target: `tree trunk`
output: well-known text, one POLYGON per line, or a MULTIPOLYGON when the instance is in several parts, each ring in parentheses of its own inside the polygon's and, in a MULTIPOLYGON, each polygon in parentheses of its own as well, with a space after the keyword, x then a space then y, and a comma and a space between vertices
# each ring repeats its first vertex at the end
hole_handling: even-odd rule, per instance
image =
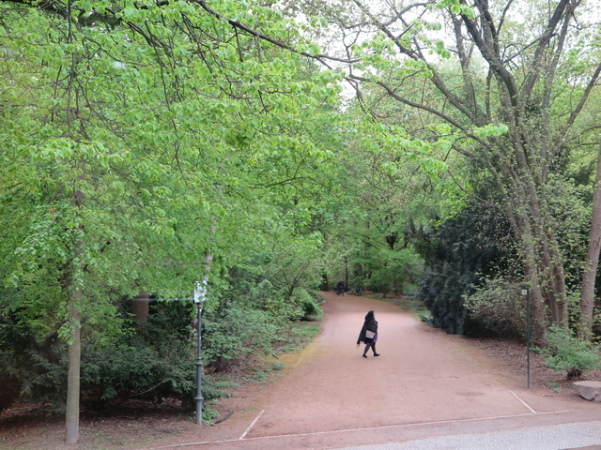
POLYGON ((546 328, 545 307, 545 298, 541 286, 540 273, 535 242, 528 220, 522 217, 518 219, 520 224, 514 227, 514 231, 518 232, 521 244, 522 260, 525 278, 529 285, 531 294, 531 310, 532 336, 533 342, 537 345, 542 345, 545 341, 546 328))
POLYGON ((568 313, 566 297, 566 285, 559 244, 555 235, 551 230, 553 222, 545 206, 545 199, 539 195, 534 175, 528 166, 519 166, 521 176, 510 170, 499 170, 496 175, 505 182, 498 182, 500 191, 506 192, 505 197, 504 208, 519 246, 526 280, 529 284, 531 295, 531 309, 533 328, 533 339, 536 345, 544 345, 547 326, 553 324, 566 329, 568 325, 568 313))
POLYGON ((67 399, 66 424, 66 444, 77 444, 79 437, 79 413, 80 391, 81 348, 81 317, 77 305, 81 295, 81 291, 76 291, 73 295, 71 300, 70 317, 70 325, 72 328, 71 341, 68 348, 68 376, 67 399))
POLYGON ((601 147, 600 145, 597 161, 597 170, 593 198, 593 208, 588 250, 584 266, 580 307, 580 314, 578 330, 578 337, 581 339, 591 339, 592 335, 593 314, 595 294, 595 284, 601 246, 601 147))
POLYGON ((142 323, 146 321, 149 311, 149 291, 140 291, 138 296, 135 297, 132 302, 132 313, 134 314, 136 322, 142 323))
MULTIPOLYGON (((77 279, 76 274, 80 267, 82 252, 84 229, 83 223, 79 223, 74 238, 74 255, 70 262, 68 272, 68 278, 64 286, 65 292, 68 292, 69 321, 68 359, 68 375, 66 417, 66 444, 76 444, 79 439, 79 418, 81 358, 81 302, 83 298, 83 292, 75 284, 77 279)), ((73 196, 73 204, 79 210, 83 209, 84 199, 84 194, 77 189, 73 196)))

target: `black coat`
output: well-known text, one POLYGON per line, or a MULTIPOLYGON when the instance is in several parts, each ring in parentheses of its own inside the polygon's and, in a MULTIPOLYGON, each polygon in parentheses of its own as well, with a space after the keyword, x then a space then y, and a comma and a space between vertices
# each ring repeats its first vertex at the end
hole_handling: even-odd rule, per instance
POLYGON ((367 344, 373 342, 373 338, 366 338, 366 332, 368 330, 377 333, 378 331, 378 323, 374 317, 373 311, 370 311, 366 316, 358 338, 357 344, 363 342, 367 344))

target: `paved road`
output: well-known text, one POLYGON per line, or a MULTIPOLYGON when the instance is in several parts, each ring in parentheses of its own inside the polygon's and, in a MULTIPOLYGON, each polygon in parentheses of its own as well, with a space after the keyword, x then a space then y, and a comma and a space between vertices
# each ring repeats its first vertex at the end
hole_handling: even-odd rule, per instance
POLYGON ((601 404, 588 402, 576 396, 555 396, 547 390, 538 392, 525 389, 525 379, 502 375, 497 362, 470 346, 459 336, 451 336, 425 326, 408 314, 391 304, 358 297, 326 294, 324 329, 317 339, 289 365, 286 376, 271 386, 246 409, 203 435, 203 440, 179 443, 176 447, 244 449, 346 448, 351 449, 533 449, 555 450, 598 445, 601 450, 601 404), (364 359, 354 345, 367 310, 374 310, 380 327, 378 347, 381 357, 364 359))
POLYGON ((506 449, 521 450, 576 449, 601 449, 601 435, 601 421, 593 421, 546 426, 526 427, 511 430, 452 435, 414 440, 405 442, 345 447, 345 450, 437 450, 441 449, 452 450, 502 450, 506 449))

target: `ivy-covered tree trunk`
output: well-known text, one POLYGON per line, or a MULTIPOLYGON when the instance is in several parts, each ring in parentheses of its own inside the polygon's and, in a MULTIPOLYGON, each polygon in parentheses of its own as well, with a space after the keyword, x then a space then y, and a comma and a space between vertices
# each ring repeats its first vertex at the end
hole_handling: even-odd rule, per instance
MULTIPOLYGON (((533 325, 533 341, 539 345, 543 346, 548 323, 554 323, 563 328, 568 328, 568 315, 565 284, 565 275, 562 264, 562 259, 557 240, 550 230, 553 225, 548 213, 542 212, 546 209, 541 204, 541 197, 537 195, 536 188, 531 188, 528 195, 507 195, 508 203, 504 209, 512 224, 513 231, 520 245, 524 274, 531 292, 531 301, 533 325)), ((526 167, 520 172, 526 174, 520 179, 511 180, 510 175, 504 179, 514 181, 509 187, 527 190, 524 186, 527 182, 526 167)))
POLYGON ((589 339, 593 336, 592 332, 595 297, 595 284, 599 261, 599 257, 601 249, 601 145, 597 157, 597 167, 593 197, 593 207, 588 249, 586 260, 584 265, 580 306, 580 315, 578 333, 578 337, 582 339, 589 339))

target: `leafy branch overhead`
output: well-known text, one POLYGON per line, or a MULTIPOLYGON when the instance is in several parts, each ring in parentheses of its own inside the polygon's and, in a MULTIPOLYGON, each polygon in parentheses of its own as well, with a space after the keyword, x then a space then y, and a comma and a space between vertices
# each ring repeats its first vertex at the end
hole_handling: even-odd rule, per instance
MULTIPOLYGON (((43 11, 59 16, 66 20, 70 18, 80 26, 88 27, 104 25, 110 28, 121 25, 125 25, 135 32, 143 36, 151 46, 157 46, 163 44, 145 30, 141 22, 136 21, 137 11, 144 11, 151 12, 156 8, 171 6, 178 3, 185 6, 177 8, 181 21, 187 25, 191 25, 191 17, 203 11, 214 18, 227 22, 233 29, 286 50, 320 61, 323 65, 328 66, 328 61, 335 61, 349 63, 357 60, 342 58, 320 53, 319 46, 312 43, 293 42, 299 37, 293 28, 286 29, 286 34, 291 33, 295 40, 290 41, 290 35, 280 38, 276 37, 279 33, 261 32, 261 23, 256 27, 247 24, 240 20, 233 19, 211 7, 205 0, 187 0, 183 2, 156 1, 145 4, 138 2, 116 2, 80 1, 70 2, 52 1, 0 0, 5 3, 15 3, 37 8, 43 11)), ((260 9, 264 12, 268 12, 267 17, 276 14, 278 22, 282 20, 283 16, 274 10, 256 3, 252 5, 253 13, 260 9)), ((248 7, 245 3, 241 3, 241 11, 248 12, 248 7)))

